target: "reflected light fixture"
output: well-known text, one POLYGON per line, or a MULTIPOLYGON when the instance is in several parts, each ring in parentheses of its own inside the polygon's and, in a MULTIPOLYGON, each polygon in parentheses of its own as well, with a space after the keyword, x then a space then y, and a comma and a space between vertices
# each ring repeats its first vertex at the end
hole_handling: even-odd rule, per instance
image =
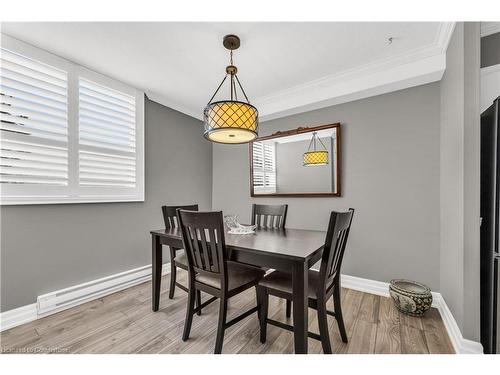
POLYGON ((313 135, 308 148, 308 151, 303 154, 303 166, 317 166, 326 165, 329 163, 328 158, 328 153, 327 149, 321 140, 317 135, 317 132, 313 132, 313 135), (321 143, 322 149, 317 149, 317 142, 321 143))
POLYGON ((226 68, 226 74, 204 110, 204 137, 212 142, 228 144, 240 144, 250 142, 256 138, 258 134, 258 112, 256 108, 251 105, 245 92, 237 76, 237 67, 233 65, 233 51, 240 47, 240 40, 238 36, 234 35, 226 35, 223 39, 223 44, 226 49, 230 50, 230 64, 226 68), (230 76, 230 100, 217 101, 211 102, 215 97, 226 80, 230 76), (237 85, 246 100, 246 102, 238 100, 237 85))

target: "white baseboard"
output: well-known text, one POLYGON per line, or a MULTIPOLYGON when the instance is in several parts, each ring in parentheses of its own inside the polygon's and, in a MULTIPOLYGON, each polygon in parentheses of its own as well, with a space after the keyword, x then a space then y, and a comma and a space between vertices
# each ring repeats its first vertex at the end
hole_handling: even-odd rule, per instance
POLYGON ((0 313, 0 332, 23 324, 28 323, 32 321, 37 319, 37 308, 36 303, 32 303, 34 304, 27 305, 14 309, 4 312, 0 313))
MULTIPOLYGON (((0 332, 32 321, 82 304, 139 284, 151 280, 151 264, 141 267, 70 287, 43 295, 39 296, 36 303, 0 313, 0 332)), ((170 274, 170 263, 165 263, 162 268, 162 275, 170 274)))
MULTIPOLYGON (((470 340, 464 338, 450 310, 441 294, 436 292, 432 292, 433 300, 432 306, 438 309, 455 351, 458 354, 483 354, 483 348, 480 343, 470 340)), ((341 274, 341 285, 346 288, 382 296, 389 297, 389 283, 388 283, 341 274)))
MULTIPOLYGON (((389 283, 373 280, 352 276, 341 274, 341 283, 342 287, 385 297, 390 297, 389 290, 389 283)), ((438 308, 437 299, 442 300, 440 293, 432 292, 433 297, 433 301, 432 306, 438 308)))
MULTIPOLYGON (((147 281, 151 279, 151 264, 141 267, 57 291, 38 297, 37 302, 23 307, 0 313, 0 331, 2 331, 81 304, 130 287, 147 281)), ((433 302, 432 306, 437 308, 442 318, 455 351, 460 354, 471 353, 480 354, 484 352, 481 344, 464 338, 450 310, 441 294, 433 292, 433 302)), ((389 297, 389 283, 345 275, 341 275, 341 283, 343 287, 377 295, 389 297)), ((168 274, 170 270, 170 262, 162 266, 162 275, 168 274)))
POLYGON ((463 337, 461 332, 457 324, 455 319, 441 294, 438 293, 436 297, 433 297, 436 299, 438 311, 439 311, 449 336, 452 343, 456 352, 460 354, 483 354, 483 348, 481 343, 470 340, 463 337))

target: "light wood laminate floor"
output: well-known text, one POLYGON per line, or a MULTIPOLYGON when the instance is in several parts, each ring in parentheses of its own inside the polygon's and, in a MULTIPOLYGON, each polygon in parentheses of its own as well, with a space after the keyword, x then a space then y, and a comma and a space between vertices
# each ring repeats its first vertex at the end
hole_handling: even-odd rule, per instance
MULTIPOLYGON (((148 282, 0 333, 2 353, 213 353, 218 313, 218 303, 214 303, 204 309, 201 316, 194 316, 190 339, 185 343, 181 339, 185 315, 187 294, 178 288, 173 300, 169 299, 165 287, 170 279, 168 274, 162 281, 163 290, 158 313, 151 312, 151 284, 148 282)), ((433 308, 422 318, 409 317, 398 312, 390 299, 343 288, 342 303, 349 344, 341 342, 335 319, 329 316, 329 321, 333 353, 453 353, 453 349, 438 311, 433 308)), ((267 343, 261 344, 259 339, 258 317, 254 314, 227 330, 224 339, 223 353, 293 353, 293 333, 268 325, 267 343)), ((255 292, 253 288, 229 300, 228 320, 255 305, 255 292)), ((284 300, 270 297, 269 317, 286 322, 284 300)), ((322 353, 321 343, 309 338, 309 353, 322 353)), ((309 309, 310 331, 318 332, 315 310, 309 309)), ((180 282, 186 282, 186 273, 180 269, 178 276, 180 282)), ((329 309, 333 309, 331 299, 329 309)))

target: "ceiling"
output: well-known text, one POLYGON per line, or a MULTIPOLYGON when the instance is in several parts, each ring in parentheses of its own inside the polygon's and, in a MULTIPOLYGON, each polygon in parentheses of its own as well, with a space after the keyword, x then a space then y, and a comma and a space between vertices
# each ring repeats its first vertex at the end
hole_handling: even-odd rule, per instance
POLYGON ((291 23, 181 23, 156 22, 142 23, 113 22, 95 23, 91 22, 33 23, 2 23, 2 32, 145 91, 151 99, 197 118, 201 118, 203 109, 223 77, 229 56, 222 44, 223 35, 234 33, 241 37, 241 47, 234 53, 234 61, 242 84, 252 103, 259 109, 261 121, 439 80, 445 70, 445 52, 454 23, 424 22, 382 23, 371 22, 291 23), (394 37, 392 44, 387 40, 394 37))

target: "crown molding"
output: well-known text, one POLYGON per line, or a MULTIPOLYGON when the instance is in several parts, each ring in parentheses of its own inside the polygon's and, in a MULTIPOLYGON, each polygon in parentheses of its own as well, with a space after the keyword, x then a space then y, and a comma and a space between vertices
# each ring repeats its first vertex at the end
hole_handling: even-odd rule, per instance
MULTIPOLYGON (((318 109, 425 84, 441 80, 446 67, 446 51, 455 26, 455 22, 441 22, 433 43, 393 56, 307 82, 265 96, 253 98, 252 104, 258 108, 260 122, 318 109)), ((163 96, 145 91, 149 98, 154 101, 203 121, 202 108, 197 111, 163 96)))
POLYGON ((407 52, 328 76, 283 90, 254 100, 254 104, 259 110, 260 120, 265 121, 352 101, 437 81, 441 79, 446 67, 446 51, 455 26, 455 22, 442 22, 440 26, 434 42, 428 45, 407 52))
POLYGON ((448 46, 455 28, 456 22, 444 22, 440 23, 440 28, 437 35, 436 40, 436 44, 438 48, 442 51, 446 52, 448 46))
POLYGON ((421 58, 416 61, 398 65, 357 69, 345 74, 333 76, 286 90, 265 98, 256 100, 254 104, 259 110, 261 121, 266 121, 282 117, 366 98, 437 81, 441 79, 446 67, 446 53, 440 53, 429 57, 421 58))
POLYGON ((500 32, 500 22, 481 22, 481 37, 483 37, 496 33, 500 32))

